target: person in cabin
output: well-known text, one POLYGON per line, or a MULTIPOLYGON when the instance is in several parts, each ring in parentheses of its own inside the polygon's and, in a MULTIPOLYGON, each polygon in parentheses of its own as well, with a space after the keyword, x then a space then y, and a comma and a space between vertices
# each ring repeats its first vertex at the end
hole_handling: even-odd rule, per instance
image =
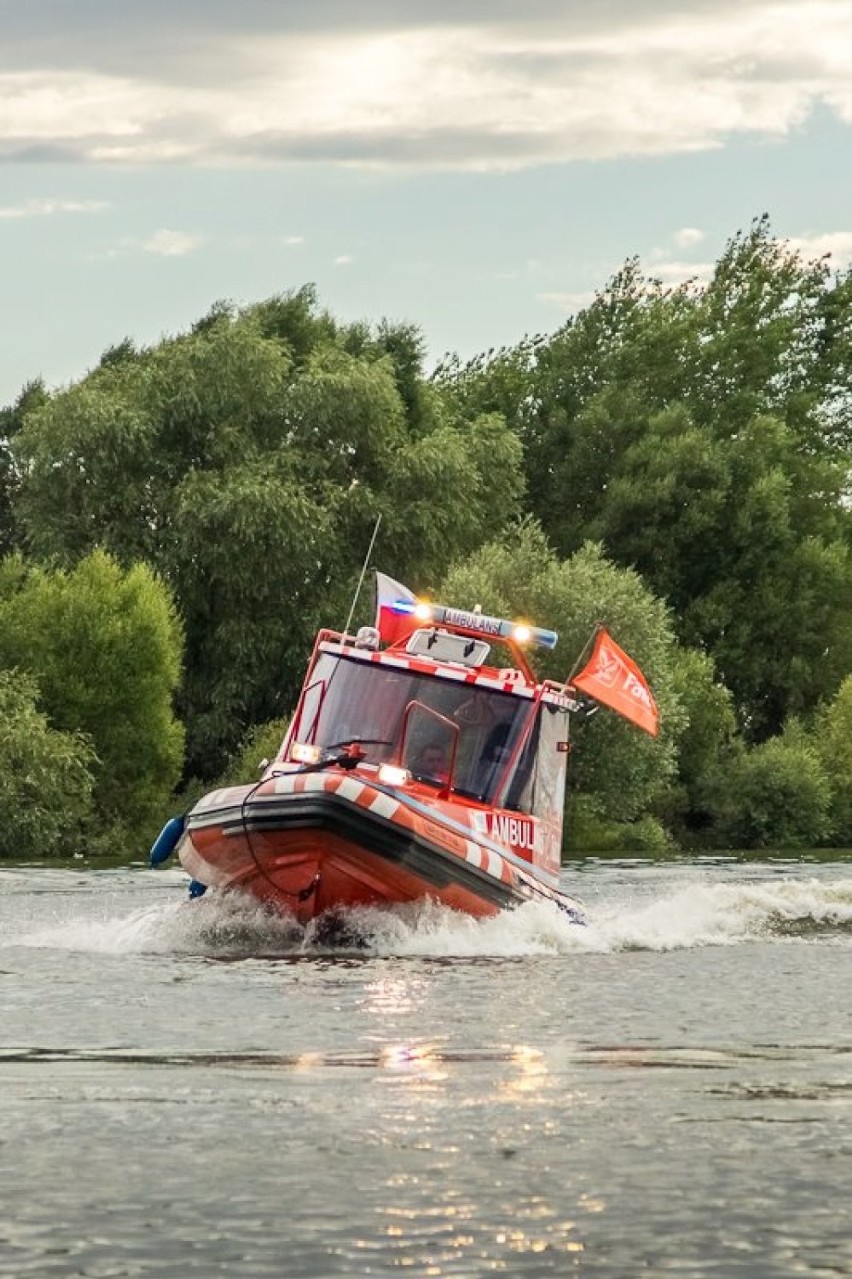
POLYGON ((412 771, 415 776, 433 781, 441 785, 446 785, 449 780, 449 763, 446 750, 439 741, 433 740, 424 745, 418 754, 414 762, 412 771))

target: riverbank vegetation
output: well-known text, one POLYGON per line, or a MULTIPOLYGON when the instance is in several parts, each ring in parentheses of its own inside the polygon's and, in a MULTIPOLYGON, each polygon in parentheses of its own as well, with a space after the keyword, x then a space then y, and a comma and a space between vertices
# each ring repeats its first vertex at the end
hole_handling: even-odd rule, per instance
POLYGON ((449 601, 532 618, 561 632, 559 647, 540 669, 564 679, 599 620, 645 669, 661 708, 661 737, 654 742, 607 712, 575 725, 567 829, 568 849, 801 846, 852 842, 852 519, 848 499, 852 430, 852 275, 802 258, 761 220, 729 242, 708 283, 666 287, 630 260, 587 307, 555 332, 464 362, 452 357, 427 376, 422 338, 414 325, 339 324, 307 287, 243 309, 219 303, 188 332, 143 349, 121 341, 79 382, 55 391, 33 383, 0 416, 0 815, 0 856, 53 852, 75 843, 145 849, 178 788, 190 791, 251 769, 250 755, 279 732, 295 702, 315 629, 344 622, 376 517, 382 517, 372 561, 415 589, 449 601))

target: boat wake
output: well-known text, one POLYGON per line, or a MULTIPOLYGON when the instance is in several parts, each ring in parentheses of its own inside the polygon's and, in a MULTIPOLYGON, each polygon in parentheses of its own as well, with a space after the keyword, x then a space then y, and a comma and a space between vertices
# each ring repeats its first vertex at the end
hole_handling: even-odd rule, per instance
POLYGON ((325 955, 477 958, 640 951, 669 951, 709 946, 731 946, 755 941, 842 943, 852 942, 852 880, 785 879, 744 884, 698 883, 637 901, 622 890, 597 902, 589 909, 589 924, 579 927, 550 904, 533 903, 482 921, 430 903, 384 911, 362 908, 324 917, 303 928, 294 919, 272 912, 250 899, 209 893, 197 902, 159 903, 118 917, 106 913, 97 919, 75 916, 6 935, 0 947, 19 946, 111 954, 169 954, 216 959, 264 958, 299 959, 325 955))

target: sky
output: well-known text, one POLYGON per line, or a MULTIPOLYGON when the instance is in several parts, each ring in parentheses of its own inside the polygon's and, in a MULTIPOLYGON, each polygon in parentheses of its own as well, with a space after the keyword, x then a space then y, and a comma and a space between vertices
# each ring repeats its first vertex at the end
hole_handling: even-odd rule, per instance
POLYGON ((813 257, 828 253, 838 270, 852 263, 852 0, 689 0, 306 0, 0 0, 0 404, 8 404, 33 377, 59 387, 86 374, 106 348, 129 336, 142 345, 186 329, 220 299, 244 305, 312 281, 322 304, 341 320, 400 320, 421 326, 432 364, 450 350, 465 357, 555 328, 588 302, 626 258, 638 255, 648 272, 666 281, 706 277, 729 238, 766 212, 775 233, 813 257))

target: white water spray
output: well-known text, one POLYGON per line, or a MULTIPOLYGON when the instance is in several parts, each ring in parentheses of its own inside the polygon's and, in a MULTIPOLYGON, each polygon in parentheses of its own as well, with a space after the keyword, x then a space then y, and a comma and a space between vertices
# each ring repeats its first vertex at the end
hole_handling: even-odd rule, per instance
MULTIPOLYGON (((488 919, 478 920, 429 903, 383 911, 363 908, 346 912, 337 947, 363 955, 446 958, 507 957, 676 950, 707 946, 731 946, 751 941, 848 941, 852 935, 852 879, 827 882, 816 879, 788 879, 746 883, 692 883, 637 903, 618 892, 594 904, 587 927, 576 926, 551 905, 532 903, 488 919)), ((145 953, 208 957, 294 957, 329 953, 330 943, 312 927, 304 931, 289 917, 277 915, 249 899, 211 894, 196 902, 157 903, 122 915, 111 914, 108 903, 98 919, 74 914, 74 896, 67 898, 68 916, 37 926, 5 930, 0 947, 18 946, 120 955, 145 953)))

